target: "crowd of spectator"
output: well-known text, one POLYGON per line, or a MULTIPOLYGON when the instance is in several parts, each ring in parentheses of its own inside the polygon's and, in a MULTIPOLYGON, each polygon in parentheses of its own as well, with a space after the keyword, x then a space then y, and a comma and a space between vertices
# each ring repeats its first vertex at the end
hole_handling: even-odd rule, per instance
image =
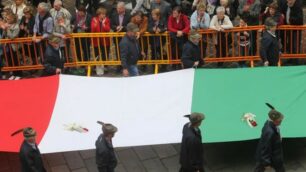
MULTIPOLYGON (((61 38, 59 45, 62 54, 68 53, 65 48, 70 42, 65 40, 67 34, 72 33, 107 32, 125 32, 127 24, 131 22, 138 26, 139 30, 136 34, 136 37, 142 46, 142 54, 147 55, 148 46, 150 46, 152 59, 157 59, 161 57, 160 51, 165 40, 160 40, 159 37, 150 37, 150 41, 143 41, 139 39, 145 32, 156 33, 162 33, 168 30, 170 37, 171 45, 177 45, 177 48, 172 48, 171 53, 173 57, 181 58, 184 44, 188 41, 188 35, 191 30, 198 30, 213 29, 220 32, 209 39, 214 41, 216 52, 216 57, 226 57, 227 45, 231 45, 232 41, 236 40, 224 30, 233 28, 235 26, 244 27, 264 24, 266 20, 271 18, 276 22, 278 26, 286 24, 289 25, 303 25, 303 19, 302 0, 195 0, 191 1, 185 0, 142 0, 132 1, 132 8, 128 9, 128 5, 125 2, 113 0, 107 0, 103 2, 91 0, 75 0, 75 12, 70 12, 64 7, 61 0, 48 1, 34 0, 26 2, 26 0, 13 0, 12 3, 6 6, 1 9, 0 32, 1 38, 5 38, 12 39, 20 37, 33 37, 33 43, 29 45, 30 49, 25 50, 25 55, 34 54, 34 44, 40 44, 51 36, 56 36, 61 38)), ((98 40, 99 38, 94 39, 93 42, 85 38, 76 41, 78 59, 82 53, 84 61, 89 60, 91 56, 90 48, 93 47, 94 53, 96 59, 105 60, 110 49, 111 39, 98 40)), ((257 31, 246 31, 235 34, 239 40, 239 45, 241 50, 239 55, 255 55, 256 51, 257 31)), ((289 39, 298 40, 292 42, 294 48, 292 53, 298 53, 301 39, 301 31, 294 31, 285 38, 282 33, 275 33, 276 37, 286 43, 289 39)), ((2 64, 3 62, 3 52, 11 49, 10 57, 7 61, 7 66, 13 66, 19 63, 17 54, 20 48, 17 44, 12 44, 10 48, 3 46, 0 52, 2 64)), ((206 52, 208 37, 203 36, 201 40, 202 49, 204 49, 204 57, 206 52)), ((98 75, 103 75, 103 65, 96 69, 98 75)), ((14 72, 12 76, 21 76, 21 72, 14 72)), ((36 58, 32 58, 32 63, 35 64, 39 63, 36 58)), ((43 42, 43 50, 46 48, 43 42)), ((115 48, 120 47, 116 43, 115 48)))

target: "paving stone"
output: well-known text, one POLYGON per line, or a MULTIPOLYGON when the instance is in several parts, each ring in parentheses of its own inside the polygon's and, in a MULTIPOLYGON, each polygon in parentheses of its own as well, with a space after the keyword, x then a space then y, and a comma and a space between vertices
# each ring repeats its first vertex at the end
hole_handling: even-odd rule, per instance
POLYGON ((66 162, 63 155, 61 154, 63 153, 53 153, 51 154, 45 154, 45 159, 46 159, 48 164, 50 164, 48 165, 52 167, 54 166, 65 165, 66 163, 66 162))
POLYGON ((80 151, 80 154, 83 159, 87 159, 95 157, 95 149, 90 150, 80 151))
POLYGON ((177 155, 175 156, 162 159, 162 162, 169 172, 178 172, 180 167, 179 162, 179 155, 177 155))
POLYGON ((153 148, 156 152, 158 154, 159 158, 164 158, 173 156, 177 154, 177 152, 173 146, 169 144, 166 144, 162 145, 154 145, 153 148))
POLYGON ((54 166, 51 168, 52 172, 70 172, 70 171, 67 165, 61 165, 59 166, 54 166))
POLYGON ((115 172, 126 172, 126 171, 123 165, 122 164, 118 164, 115 170, 115 172))
POLYGON ((142 162, 147 171, 148 172, 167 172, 167 170, 159 159, 155 158, 157 159, 152 159, 146 160, 142 162))
POLYGON ((178 153, 180 152, 181 148, 181 144, 179 143, 175 144, 172 144, 172 145, 178 153))
POLYGON ((81 169, 72 170, 72 172, 87 172, 89 171, 85 168, 81 168, 81 169))
POLYGON ((96 167, 96 162, 95 158, 89 158, 91 159, 86 159, 85 162, 86 167, 88 171, 89 172, 98 172, 97 165, 96 167))
POLYGON ((154 151, 151 146, 137 146, 139 147, 135 147, 133 148, 136 153, 140 159, 140 160, 144 160, 157 157, 157 155, 154 151))
POLYGON ((64 156, 66 161, 68 165, 71 170, 77 169, 85 167, 85 165, 82 158, 81 157, 79 153, 80 152, 75 151, 73 152, 68 152, 64 153, 64 156))
POLYGON ((145 169, 139 159, 136 154, 133 150, 134 149, 125 149, 127 150, 118 151, 117 153, 119 158, 121 162, 124 166, 126 171, 131 172, 144 172, 145 170, 145 169))

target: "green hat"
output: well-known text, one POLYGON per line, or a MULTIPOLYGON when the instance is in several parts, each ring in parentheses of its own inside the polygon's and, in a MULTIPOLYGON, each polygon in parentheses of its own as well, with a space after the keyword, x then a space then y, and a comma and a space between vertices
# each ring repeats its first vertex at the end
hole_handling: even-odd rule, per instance
POLYGON ((97 121, 98 124, 102 125, 102 130, 104 134, 113 134, 117 132, 118 130, 118 128, 113 125, 109 123, 105 123, 100 121, 97 121))
POLYGON ((189 34, 189 39, 200 39, 203 37, 195 30, 191 30, 189 34))
POLYGON ((190 121, 192 124, 196 124, 196 123, 200 122, 205 119, 205 115, 202 113, 194 112, 188 115, 183 116, 185 117, 188 117, 190 121))
POLYGON ((24 138, 28 139, 27 138, 35 137, 36 136, 36 132, 33 128, 29 127, 25 128, 24 127, 23 134, 24 138))
POLYGON ((132 32, 138 32, 139 30, 138 26, 135 24, 131 22, 127 24, 126 30, 132 32))
POLYGON ((271 109, 268 114, 269 118, 273 121, 281 119, 285 118, 284 117, 284 115, 278 111, 276 110, 275 109, 271 104, 267 103, 265 104, 271 109))
POLYGON ((53 35, 49 37, 48 41, 52 43, 60 43, 61 42, 61 38, 53 35))

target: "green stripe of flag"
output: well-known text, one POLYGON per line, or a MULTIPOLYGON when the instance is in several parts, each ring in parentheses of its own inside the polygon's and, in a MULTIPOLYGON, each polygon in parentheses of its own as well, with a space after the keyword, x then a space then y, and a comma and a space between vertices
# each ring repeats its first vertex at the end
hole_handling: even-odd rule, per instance
POLYGON ((269 108, 264 104, 267 102, 271 103, 278 110, 284 114, 285 118, 281 127, 283 137, 306 137, 305 125, 306 121, 306 69, 304 65, 300 67, 278 67, 238 69, 200 69, 196 70, 194 83, 192 105, 192 111, 197 111, 205 113, 207 118, 202 124, 201 128, 204 142, 217 142, 234 141, 254 139, 260 136, 261 129, 266 119, 269 108), (255 113, 258 126, 255 128, 251 128, 245 123, 241 121, 242 114, 248 112, 255 113))

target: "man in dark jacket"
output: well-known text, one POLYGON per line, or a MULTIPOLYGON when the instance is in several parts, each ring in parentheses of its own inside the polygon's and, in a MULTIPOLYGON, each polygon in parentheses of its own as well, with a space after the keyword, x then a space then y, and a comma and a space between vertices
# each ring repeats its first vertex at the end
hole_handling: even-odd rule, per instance
POLYGON ((95 144, 96 146, 96 162, 99 172, 114 172, 114 170, 117 165, 117 159, 115 155, 114 149, 112 143, 112 139, 118 130, 114 125, 110 124, 108 124, 98 121, 98 123, 102 125, 102 130, 103 134, 100 134, 95 144))
MULTIPOLYGON (((202 66, 204 63, 202 58, 201 57, 201 51, 199 45, 198 45, 200 41, 202 36, 196 31, 192 30, 190 33, 189 38, 189 40, 185 43, 183 48, 181 60, 183 65, 183 68, 187 68, 198 67, 202 66)), ((204 49, 203 51, 205 51, 204 49)))
POLYGON ((44 71, 43 76, 47 76, 59 74, 63 72, 64 66, 64 55, 60 50, 60 46, 61 38, 55 36, 51 36, 49 39, 48 45, 45 51, 44 56, 44 61, 43 63, 44 67, 44 71))
POLYGON ((141 54, 140 46, 136 38, 136 33, 139 31, 138 26, 133 23, 129 23, 127 26, 127 30, 126 34, 122 39, 119 44, 120 52, 121 63, 123 68, 123 76, 135 76, 139 75, 138 69, 137 66, 137 62, 142 53, 141 54))
POLYGON ((279 57, 279 43, 278 38, 275 33, 277 24, 277 22, 275 21, 270 17, 265 20, 265 25, 266 29, 263 33, 262 39, 261 40, 260 55, 262 60, 264 64, 264 66, 276 66, 278 65, 279 57))
POLYGON ((24 140, 20 148, 19 157, 20 157, 21 165, 21 171, 24 172, 46 172, 46 171, 44 167, 41 155, 39 150, 36 144, 36 131, 30 127, 27 128, 19 130, 12 134, 12 136, 21 132, 23 132, 24 140))
POLYGON ((203 162, 204 158, 203 152, 202 141, 201 132, 199 128, 203 119, 205 118, 204 114, 195 112, 189 115, 185 115, 185 117, 188 117, 190 121, 184 125, 183 132, 182 142, 181 144, 180 163, 181 165, 180 172, 204 172, 203 162))
POLYGON ((262 132, 260 140, 258 144, 257 150, 256 153, 256 162, 257 160, 256 166, 254 172, 263 172, 267 169, 273 168, 276 172, 285 172, 285 169, 283 163, 283 154, 282 143, 279 126, 280 126, 282 121, 284 117, 281 113, 274 109, 274 107, 267 103, 267 104, 271 109, 268 114, 269 118, 262 129, 262 132))
MULTIPOLYGON (((287 0, 287 3, 285 3, 281 4, 280 8, 285 17, 285 24, 288 25, 303 25, 303 11, 302 0, 287 0)), ((293 54, 301 52, 301 42, 302 34, 301 30, 292 30, 294 31, 288 30, 290 31, 285 31, 285 36, 286 40, 284 40, 286 44, 286 49, 285 51, 290 54, 293 54)), ((290 64, 297 65, 299 64, 298 59, 292 59, 288 61, 290 64)))

